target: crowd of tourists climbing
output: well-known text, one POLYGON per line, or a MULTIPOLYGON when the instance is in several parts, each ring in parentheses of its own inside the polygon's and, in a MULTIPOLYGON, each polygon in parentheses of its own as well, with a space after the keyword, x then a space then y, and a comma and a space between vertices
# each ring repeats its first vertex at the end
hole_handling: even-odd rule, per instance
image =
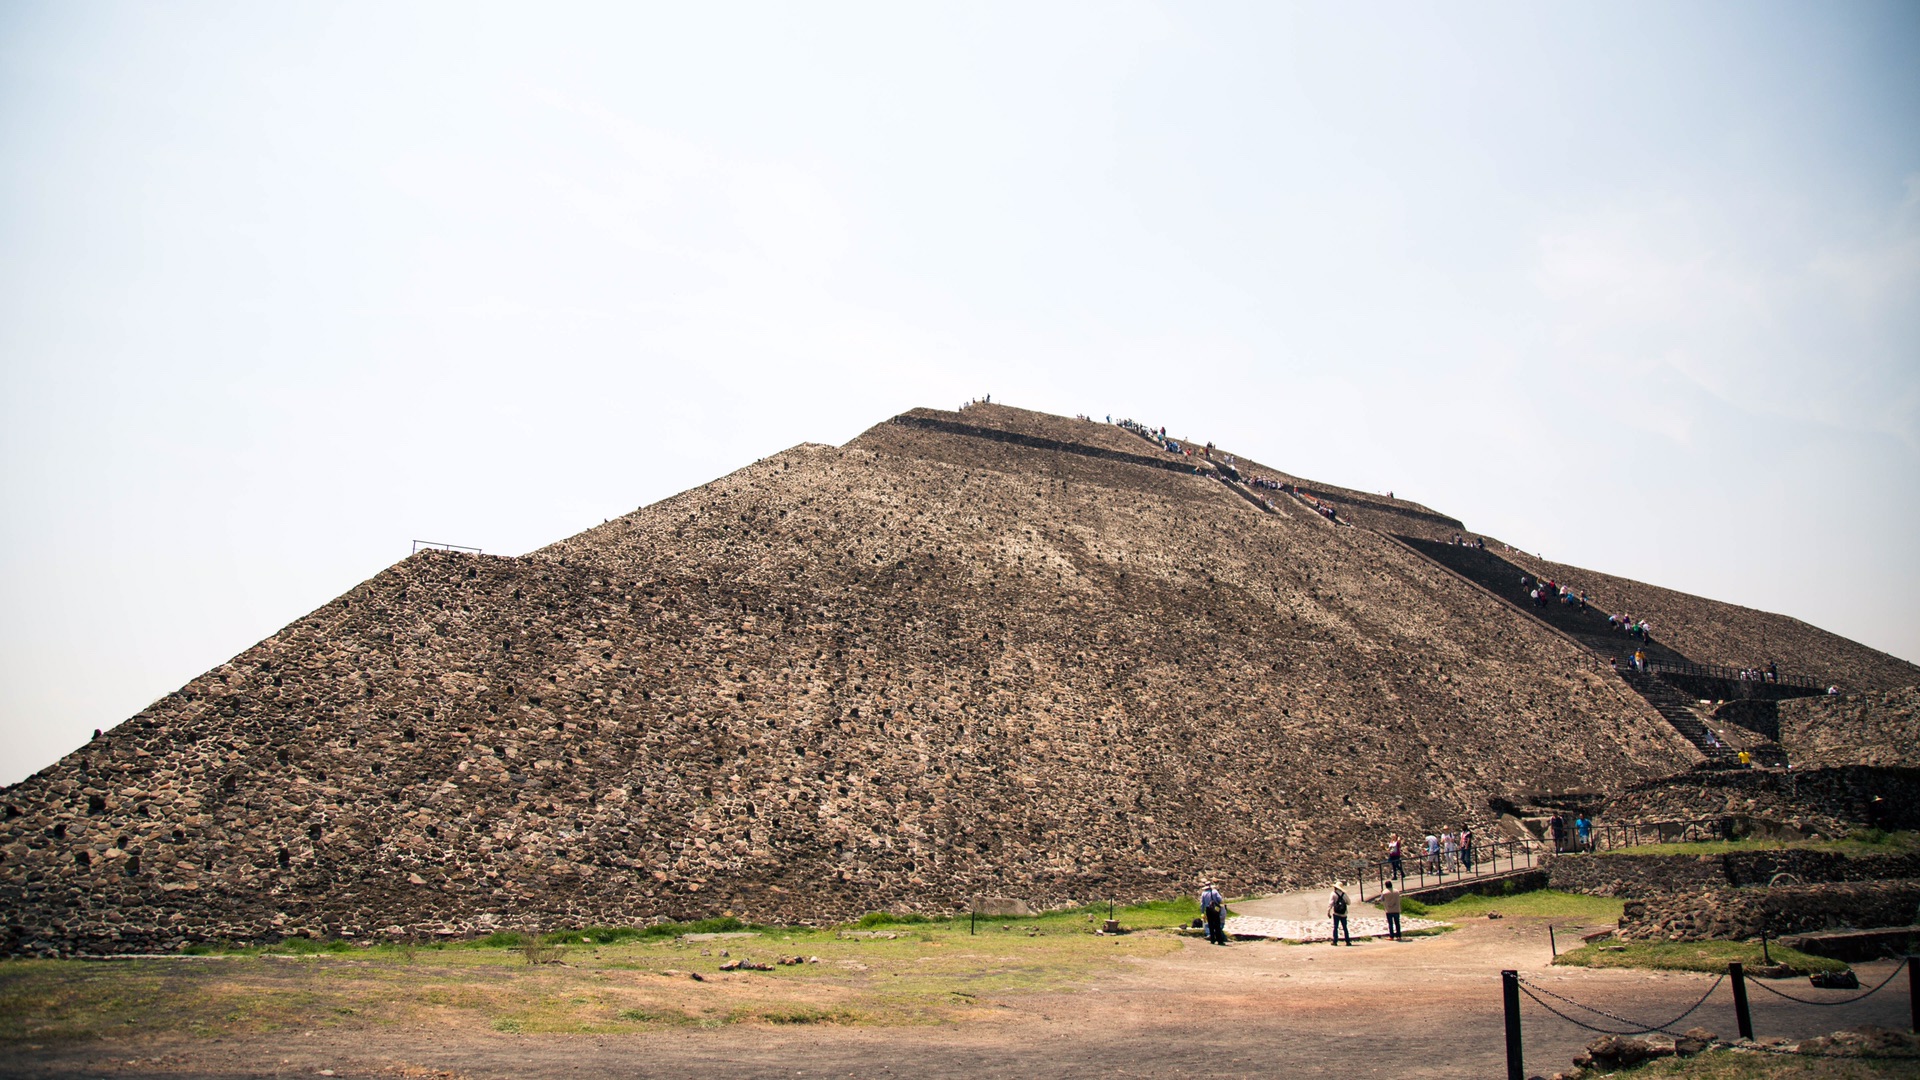
MULTIPOLYGON (((1272 491, 1289 495, 1339 526, 1351 523, 1340 520, 1338 506, 1297 485, 1271 476, 1240 473, 1234 456, 1220 453, 1211 441, 1198 448, 1169 437, 1167 428, 1146 425, 1128 418, 1115 421, 1109 414, 1106 421, 1129 431, 1172 454, 1213 462, 1217 478, 1240 484, 1243 494, 1270 511, 1278 512, 1272 500, 1254 491, 1272 491)), ((1578 612, 1592 611, 1591 594, 1572 585, 1523 573, 1519 582, 1531 605, 1542 610, 1556 604, 1578 612)), ((1652 643, 1649 621, 1626 613, 1607 614, 1608 630, 1639 644, 1627 660, 1634 672, 1649 673, 1652 661, 1646 647, 1652 643)), ((1776 663, 1770 661, 1764 666, 1738 669, 1739 680, 1771 683, 1781 681, 1776 663)), ((1487 551, 1487 539, 1454 532, 1450 544, 1487 551)), ((1617 673, 1621 663, 1618 657, 1608 657, 1608 666, 1617 673)), ((1502 545, 1508 553, 1521 553, 1510 545, 1502 545)), ((1195 472, 1206 471, 1196 462, 1195 472)), ((1837 695, 1837 686, 1828 691, 1837 695)))

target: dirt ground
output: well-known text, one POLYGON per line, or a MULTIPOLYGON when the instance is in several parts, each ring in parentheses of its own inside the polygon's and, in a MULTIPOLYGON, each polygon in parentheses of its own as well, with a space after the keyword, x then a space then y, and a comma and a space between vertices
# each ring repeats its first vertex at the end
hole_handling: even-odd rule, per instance
MULTIPOLYGON (((1534 984, 1636 1019, 1665 1021, 1700 997, 1714 979, 1700 974, 1554 968, 1542 919, 1474 920, 1443 936, 1345 947, 1248 941, 1217 948, 1191 938, 1157 955, 1130 956, 1072 989, 997 995, 965 1019, 907 1026, 738 1024, 703 1030, 672 1029, 618 1035, 520 1034, 421 1024, 200 1038, 160 1035, 51 1044, 0 1043, 0 1075, 11 1077, 276 1077, 299 1076, 465 1078, 730 1077, 1398 1077, 1491 1077, 1505 1073, 1499 970, 1516 967, 1534 984)), ((1862 1003, 1836 1008, 1794 1005, 1756 989, 1753 1007, 1757 1034, 1799 1038, 1861 1024, 1906 1028, 1909 1005, 1905 977, 1862 1003)), ((1529 1073, 1552 1074, 1594 1037, 1522 999, 1529 1073)), ((1735 1026, 1729 989, 1724 984, 1683 1026, 1698 1024, 1730 1036, 1735 1026)), ((1815 991, 1802 978, 1778 985, 1802 997, 1845 998, 1847 993, 1815 991)), ((1869 987, 1892 970, 1884 962, 1856 969, 1869 987)))

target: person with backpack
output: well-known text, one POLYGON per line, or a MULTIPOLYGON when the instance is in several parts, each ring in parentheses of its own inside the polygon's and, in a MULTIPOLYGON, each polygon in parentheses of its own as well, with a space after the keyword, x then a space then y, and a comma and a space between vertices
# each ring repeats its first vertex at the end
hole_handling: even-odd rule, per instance
POLYGON ((1213 882, 1207 882, 1198 900, 1205 920, 1207 940, 1214 945, 1224 945, 1228 944, 1224 929, 1224 899, 1213 882))
POLYGON ((1349 946, 1353 945, 1348 919, 1348 896, 1336 885, 1333 890, 1328 910, 1328 914, 1332 921, 1333 929, 1333 944, 1337 946, 1344 931, 1346 937, 1346 942, 1349 946))

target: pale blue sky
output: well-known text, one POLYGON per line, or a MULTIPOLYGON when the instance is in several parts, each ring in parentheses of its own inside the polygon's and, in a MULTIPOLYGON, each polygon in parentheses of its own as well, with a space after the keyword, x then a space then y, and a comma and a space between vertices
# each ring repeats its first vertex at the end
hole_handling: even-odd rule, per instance
POLYGON ((18 779, 432 538, 517 554, 802 441, 840 442, 895 412, 979 395, 1055 412, 1129 415, 1224 443, 1307 476, 1414 497, 1547 556, 1793 615, 1911 659, 1920 649, 1920 64, 1920 4, 1080 5, 46 4, 6 0, 0 27, 0 783, 18 779))

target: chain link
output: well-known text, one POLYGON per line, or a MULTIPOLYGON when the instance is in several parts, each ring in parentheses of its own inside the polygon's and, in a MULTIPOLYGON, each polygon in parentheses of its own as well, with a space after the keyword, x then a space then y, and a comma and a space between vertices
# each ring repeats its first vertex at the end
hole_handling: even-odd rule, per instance
POLYGON ((1635 1035, 1659 1032, 1671 1035, 1681 1034, 1667 1030, 1699 1009, 1712 995, 1726 979, 1728 975, 1722 974, 1692 1006, 1671 1020, 1658 1025, 1642 1027, 1639 1022, 1569 998, 1523 979, 1519 980, 1521 988, 1527 991, 1528 995, 1549 1011, 1586 1029, 1606 1034, 1621 1035, 1635 1035), (1591 1012, 1627 1026, 1634 1030, 1614 1031, 1593 1026, 1568 1016, 1535 995, 1536 990, 1568 1005, 1591 1012))
POLYGON ((1814 1000, 1797 997, 1759 981, 1755 981, 1751 984, 1779 997, 1802 1004, 1818 1006, 1835 1006, 1849 1004, 1863 1000, 1885 988, 1904 968, 1911 958, 1902 958, 1901 962, 1880 984, 1854 997, 1838 1000, 1814 1000))

